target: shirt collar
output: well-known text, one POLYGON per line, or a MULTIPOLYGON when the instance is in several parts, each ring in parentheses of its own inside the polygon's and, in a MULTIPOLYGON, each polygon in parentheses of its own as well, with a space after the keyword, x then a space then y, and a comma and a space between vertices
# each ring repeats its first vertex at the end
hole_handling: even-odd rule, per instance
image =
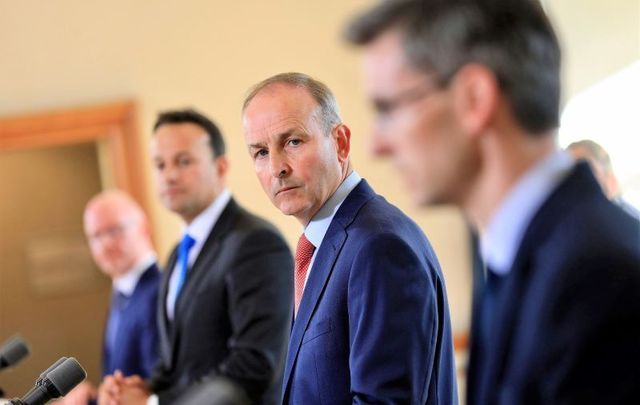
POLYGON ((316 248, 319 247, 336 213, 341 205, 350 193, 358 184, 362 179, 356 171, 352 171, 345 179, 329 199, 325 203, 311 220, 304 230, 304 233, 307 238, 316 248))
POLYGON ((506 275, 510 270, 527 227, 534 215, 555 188, 566 176, 574 163, 573 159, 564 151, 555 151, 527 171, 510 191, 500 204, 484 233, 480 235, 480 247, 482 256, 488 268, 498 275, 506 275))
POLYGON ((226 188, 220 195, 183 230, 183 234, 189 234, 195 241, 195 245, 202 245, 210 233, 225 207, 226 207, 231 198, 231 192, 226 188))
POLYGON ((131 296, 136 287, 139 280, 143 273, 157 261, 157 259, 154 253, 150 252, 144 256, 141 260, 138 261, 130 271, 119 277, 113 279, 113 289, 127 296, 131 296))

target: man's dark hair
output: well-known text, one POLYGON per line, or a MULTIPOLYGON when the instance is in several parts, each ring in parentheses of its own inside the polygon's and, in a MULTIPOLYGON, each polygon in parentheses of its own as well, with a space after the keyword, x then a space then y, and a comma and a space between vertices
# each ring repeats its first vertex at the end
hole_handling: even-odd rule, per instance
POLYGON ((193 109, 185 109, 183 110, 176 110, 163 112, 159 114, 153 127, 154 133, 161 126, 167 124, 176 124, 191 123, 199 126, 205 130, 209 137, 209 142, 213 152, 213 156, 217 157, 225 155, 225 145, 224 140, 220 131, 213 121, 212 121, 204 115, 193 109))
POLYGON ((560 84, 560 48, 554 31, 538 0, 387 0, 352 20, 345 33, 347 41, 359 45, 366 45, 388 30, 397 29, 404 37, 404 51, 408 61, 415 68, 429 74, 436 74, 439 84, 445 87, 461 67, 470 63, 482 64, 493 72, 503 93, 508 99, 515 118, 524 129, 535 134, 555 128, 559 122, 560 84))

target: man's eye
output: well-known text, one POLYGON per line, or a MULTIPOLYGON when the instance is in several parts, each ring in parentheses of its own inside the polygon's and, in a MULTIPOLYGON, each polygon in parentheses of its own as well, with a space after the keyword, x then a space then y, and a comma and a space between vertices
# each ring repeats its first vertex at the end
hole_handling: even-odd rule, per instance
POLYGON ((158 161, 155 165, 156 170, 161 171, 163 170, 165 166, 164 163, 159 162, 158 161))
POLYGON ((380 115, 389 115, 392 110, 394 109, 393 103, 381 100, 380 101, 376 101, 374 104, 374 110, 380 115))
POLYGON ((288 141, 288 144, 295 146, 300 145, 302 141, 299 139, 292 139, 288 141))
POLYGON ((254 153, 254 158, 258 158, 267 156, 268 154, 267 150, 265 149, 261 149, 254 153))
POLYGON ((191 159, 186 158, 182 158, 177 161, 178 166, 186 166, 190 165, 191 161, 191 159))

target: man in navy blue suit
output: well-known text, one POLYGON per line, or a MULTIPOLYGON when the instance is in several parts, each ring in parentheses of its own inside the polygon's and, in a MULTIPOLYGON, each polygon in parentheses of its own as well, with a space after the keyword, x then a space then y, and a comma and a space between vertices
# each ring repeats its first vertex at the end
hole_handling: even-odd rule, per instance
MULTIPOLYGON (((146 216, 137 203, 128 195, 121 191, 109 190, 94 196, 87 204, 84 214, 84 229, 93 258, 100 269, 113 280, 112 297, 104 337, 102 365, 103 377, 118 371, 124 375, 138 375, 149 376, 157 359, 157 345, 158 335, 155 316, 160 277, 146 216)), ((85 404, 91 399, 96 400, 97 391, 90 382, 84 382, 59 402, 65 405, 85 404)))
POLYGON ((302 73, 284 73, 265 80, 254 86, 243 105, 243 122, 246 142, 262 187, 275 206, 285 214, 293 216, 305 227, 296 251, 294 320, 285 368, 282 403, 288 404, 399 403, 424 404, 456 404, 457 400, 451 329, 444 280, 436 257, 426 237, 414 222, 376 193, 354 170, 350 161, 350 129, 341 121, 334 96, 324 84, 302 73))
POLYGON ((560 50, 555 34, 538 0, 495 1, 487 0, 389 0, 353 20, 346 34, 351 42, 366 46, 364 67, 367 92, 376 111, 373 141, 376 154, 390 157, 404 177, 417 203, 427 205, 450 203, 461 207, 479 233, 481 254, 488 269, 474 300, 467 403, 471 405, 556 404, 633 404, 640 398, 640 348, 640 224, 605 197, 586 162, 577 163, 557 146, 555 132, 559 120, 560 50))

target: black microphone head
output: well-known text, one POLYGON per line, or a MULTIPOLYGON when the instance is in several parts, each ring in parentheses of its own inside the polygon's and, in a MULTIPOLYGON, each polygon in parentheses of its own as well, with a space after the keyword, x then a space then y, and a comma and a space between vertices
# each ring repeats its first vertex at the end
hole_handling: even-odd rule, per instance
POLYGON ((0 369, 14 365, 20 361, 29 354, 29 349, 25 341, 21 337, 16 335, 4 342, 2 346, 0 346, 0 369))
POLYGON ((46 374, 46 378, 48 378, 52 385, 58 392, 60 396, 64 396, 87 377, 86 371, 85 371, 75 358, 71 357, 62 361, 61 363, 46 374))
POLYGON ((56 368, 68 358, 63 356, 55 362, 53 364, 40 374, 39 379, 38 377, 37 383, 41 382, 41 381, 47 377, 47 374, 56 368))

